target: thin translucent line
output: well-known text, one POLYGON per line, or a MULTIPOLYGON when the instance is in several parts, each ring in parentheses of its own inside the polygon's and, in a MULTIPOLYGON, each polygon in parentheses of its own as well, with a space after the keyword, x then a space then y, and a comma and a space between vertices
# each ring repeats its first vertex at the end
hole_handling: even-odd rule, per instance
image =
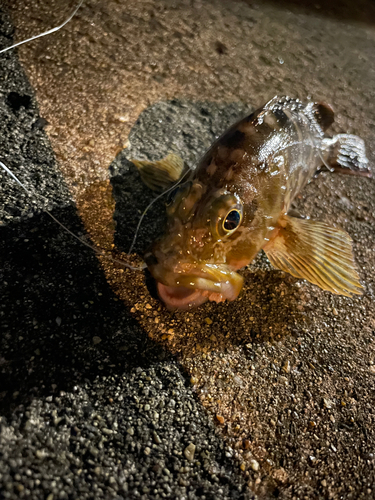
MULTIPOLYGON (((77 240, 82 244, 94 251, 96 253, 115 262, 132 270, 144 270, 147 264, 143 264, 139 267, 134 267, 122 261, 116 259, 111 256, 106 254, 103 250, 100 250, 91 245, 76 235, 69 229, 51 214, 46 208, 45 211, 56 223, 77 240)), ((0 161, 0 166, 14 179, 16 183, 20 185, 31 198, 33 196, 30 192, 25 186, 11 171, 5 164, 0 161)), ((36 196, 48 203, 48 199, 39 194, 36 196)))
POLYGON ((49 30, 45 32, 34 36, 25 40, 19 42, 8 47, 4 49, 0 50, 0 54, 23 44, 34 40, 43 36, 45 36, 53 33, 59 30, 65 26, 75 15, 81 6, 84 0, 80 0, 79 4, 77 6, 70 16, 60 25, 49 30))

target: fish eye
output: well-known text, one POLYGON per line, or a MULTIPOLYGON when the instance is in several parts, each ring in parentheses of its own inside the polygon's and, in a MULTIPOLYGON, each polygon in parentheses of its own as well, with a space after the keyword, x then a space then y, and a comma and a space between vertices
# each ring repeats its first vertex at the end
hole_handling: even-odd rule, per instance
POLYGON ((243 206, 241 200, 236 194, 225 192, 218 195, 211 203, 209 211, 209 222, 214 239, 219 240, 232 234, 236 231, 242 222, 243 216, 243 206))
POLYGON ((226 217, 223 221, 223 227, 224 231, 229 232, 235 231, 242 221, 242 212, 237 209, 232 209, 234 210, 229 211, 226 217))

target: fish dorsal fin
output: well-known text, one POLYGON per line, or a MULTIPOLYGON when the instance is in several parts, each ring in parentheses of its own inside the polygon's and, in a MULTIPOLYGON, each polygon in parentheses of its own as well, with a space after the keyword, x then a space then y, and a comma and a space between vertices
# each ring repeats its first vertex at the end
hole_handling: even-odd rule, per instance
POLYGON ((285 215, 279 221, 276 234, 264 248, 268 258, 274 267, 289 273, 295 277, 305 279, 323 289, 339 295, 349 296, 362 293, 362 289, 352 253, 352 241, 350 237, 345 231, 331 227, 324 223, 303 219, 298 219, 285 215))
POLYGON ((164 158, 158 161, 137 160, 133 159, 130 160, 137 168, 141 176, 143 182, 151 189, 158 192, 166 190, 178 181, 186 171, 183 159, 176 154, 170 153, 164 158))

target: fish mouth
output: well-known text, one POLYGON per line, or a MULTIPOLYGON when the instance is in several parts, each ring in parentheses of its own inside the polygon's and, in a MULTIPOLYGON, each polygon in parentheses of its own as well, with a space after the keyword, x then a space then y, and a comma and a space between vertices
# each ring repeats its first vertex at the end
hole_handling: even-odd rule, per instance
POLYGON ((221 265, 206 264, 198 268, 190 269, 187 274, 179 273, 173 273, 173 277, 169 276, 169 280, 157 281, 157 288, 159 296, 169 310, 179 309, 184 310, 190 309, 199 306, 208 300, 218 302, 222 302, 226 300, 232 301, 237 298, 242 288, 243 282, 243 278, 227 266, 221 265))

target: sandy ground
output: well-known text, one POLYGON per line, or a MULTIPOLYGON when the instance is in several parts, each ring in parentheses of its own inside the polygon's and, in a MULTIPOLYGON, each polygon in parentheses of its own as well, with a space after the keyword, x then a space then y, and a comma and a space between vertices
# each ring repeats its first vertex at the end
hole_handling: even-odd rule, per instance
MULTIPOLYGON (((131 272, 96 255, 65 234, 44 212, 46 207, 76 234, 86 234, 102 249, 115 248, 120 257, 128 249, 139 215, 152 196, 127 161, 131 157, 158 158, 169 151, 179 152, 192 166, 212 140, 239 116, 277 94, 328 101, 337 111, 333 131, 357 133, 365 140, 371 164, 375 157, 374 127, 375 9, 372 2, 314 4, 306 2, 152 1, 126 2, 88 0, 65 30, 1 56, 0 158, 22 178, 28 188, 47 197, 31 199, 5 175, 1 174, 1 216, 0 498, 296 498, 375 498, 374 418, 375 354, 374 344, 375 180, 323 173, 302 192, 296 207, 311 218, 332 222, 348 231, 354 240, 354 251, 365 290, 362 297, 351 299, 334 296, 272 269, 264 255, 243 272, 245 286, 241 297, 233 303, 207 304, 189 313, 168 313, 159 302, 147 274, 131 272)), ((10 3, 1 12, 1 43, 3 47, 60 23, 70 10, 64 1, 33 2, 10 3)), ((146 218, 135 249, 139 255, 162 229, 163 203, 158 204, 146 218)))

